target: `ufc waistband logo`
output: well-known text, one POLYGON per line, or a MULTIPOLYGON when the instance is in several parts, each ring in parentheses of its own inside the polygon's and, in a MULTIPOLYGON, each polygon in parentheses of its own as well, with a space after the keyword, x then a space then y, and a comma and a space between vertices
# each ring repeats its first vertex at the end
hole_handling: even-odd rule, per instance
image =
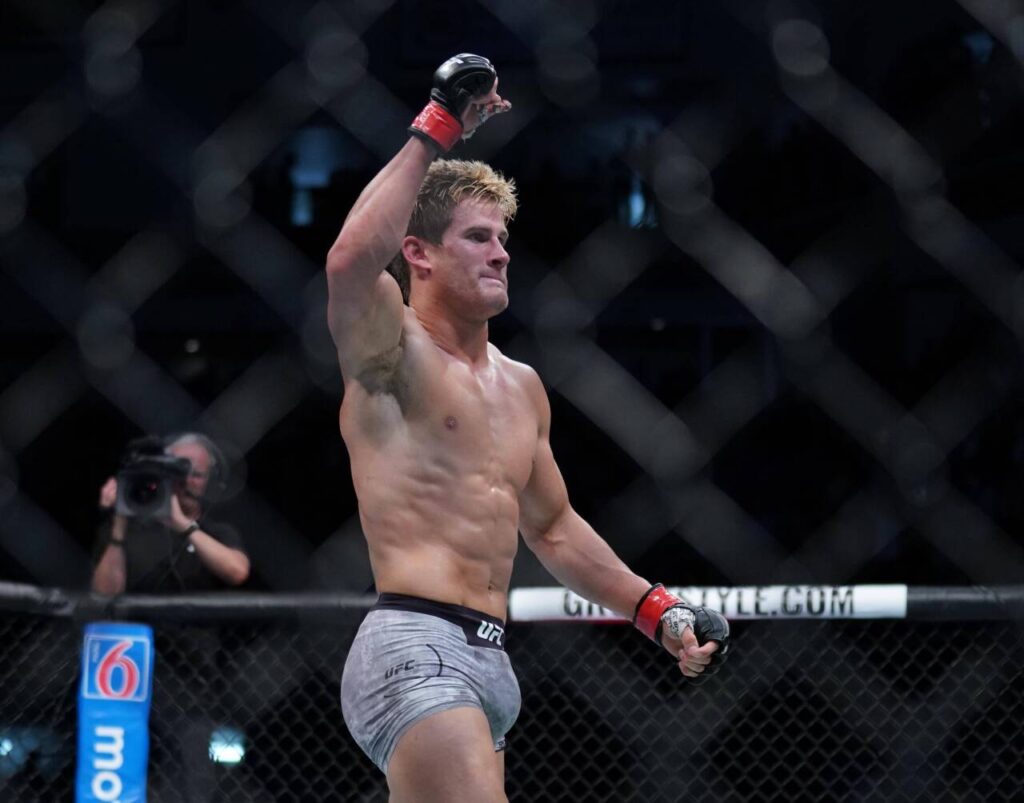
POLYGON ((476 635, 483 640, 492 642, 498 646, 503 647, 504 628, 500 626, 487 621, 482 621, 477 630, 476 635))

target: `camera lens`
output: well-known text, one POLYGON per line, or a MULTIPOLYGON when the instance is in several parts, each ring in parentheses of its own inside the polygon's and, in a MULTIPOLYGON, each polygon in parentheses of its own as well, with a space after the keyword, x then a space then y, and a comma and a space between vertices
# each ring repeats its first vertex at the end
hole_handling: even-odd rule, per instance
POLYGON ((172 491, 170 478, 151 470, 135 471, 128 470, 122 472, 117 479, 119 484, 117 510, 121 514, 145 518, 163 515, 169 512, 169 499, 172 491))
POLYGON ((118 490, 116 509, 119 514, 144 518, 157 518, 168 515, 171 509, 171 498, 174 493, 174 483, 180 477, 186 476, 188 472, 188 460, 182 470, 179 459, 161 453, 135 455, 123 465, 117 476, 118 490))
POLYGON ((126 492, 127 499, 136 506, 146 508, 161 496, 162 486, 160 477, 151 475, 144 475, 133 479, 126 492))

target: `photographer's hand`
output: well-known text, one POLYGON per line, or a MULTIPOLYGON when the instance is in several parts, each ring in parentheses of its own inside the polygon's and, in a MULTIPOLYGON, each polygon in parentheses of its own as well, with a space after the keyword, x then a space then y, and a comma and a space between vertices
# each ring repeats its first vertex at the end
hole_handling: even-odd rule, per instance
POLYGON ((171 511, 164 523, 174 531, 185 535, 204 566, 226 583, 233 586, 241 584, 249 577, 250 563, 244 552, 227 546, 203 530, 197 522, 189 518, 183 511, 177 494, 171 496, 171 511))
POLYGON ((169 514, 161 519, 162 524, 177 533, 183 533, 191 527, 196 521, 185 514, 183 510, 177 494, 172 494, 170 498, 170 510, 169 514))
POLYGON ((108 510, 114 507, 117 497, 117 481, 115 477, 111 476, 106 481, 101 488, 99 494, 98 507, 102 510, 108 510))

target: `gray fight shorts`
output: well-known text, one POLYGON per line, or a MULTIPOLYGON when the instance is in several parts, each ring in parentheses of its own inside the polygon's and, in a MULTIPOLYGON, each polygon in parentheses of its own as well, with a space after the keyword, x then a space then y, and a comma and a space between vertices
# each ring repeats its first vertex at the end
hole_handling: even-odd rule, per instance
POLYGON ((347 656, 341 683, 341 702, 344 719, 353 738, 376 765, 385 773, 396 745, 405 730, 426 717, 453 708, 468 706, 481 709, 487 718, 496 752, 505 748, 505 735, 517 718, 521 702, 519 686, 504 648, 504 623, 499 619, 469 608, 398 594, 382 594, 362 623, 347 656))

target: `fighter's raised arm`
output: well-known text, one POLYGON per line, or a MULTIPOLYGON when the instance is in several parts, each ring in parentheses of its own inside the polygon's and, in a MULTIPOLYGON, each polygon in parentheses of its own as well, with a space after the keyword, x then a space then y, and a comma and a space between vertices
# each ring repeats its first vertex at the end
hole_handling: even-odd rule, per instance
POLYGON ((400 340, 403 300, 398 284, 383 271, 403 246, 416 197, 431 162, 439 152, 447 152, 460 138, 466 138, 492 114, 508 110, 512 106, 498 96, 496 71, 486 58, 463 53, 446 61, 434 74, 431 100, 410 126, 410 139, 359 195, 326 259, 329 292, 328 321, 346 379, 358 375, 367 364, 396 348, 400 340))

